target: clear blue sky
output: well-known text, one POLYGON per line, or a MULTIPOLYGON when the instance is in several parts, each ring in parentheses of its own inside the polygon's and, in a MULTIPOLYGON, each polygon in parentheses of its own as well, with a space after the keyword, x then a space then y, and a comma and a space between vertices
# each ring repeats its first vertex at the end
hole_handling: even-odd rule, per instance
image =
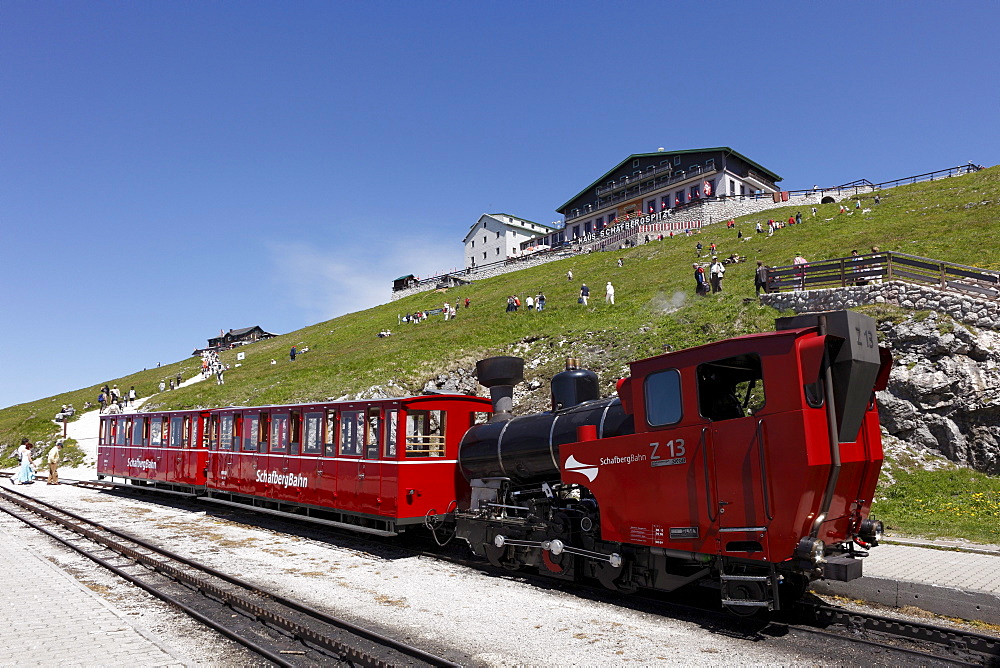
POLYGON ((998 34, 1000 4, 996 0, 952 2, 286 2, 143 2, 0 0, 0 407, 21 403, 183 358, 221 329, 258 325, 278 334, 388 301, 391 279, 403 274, 429 275, 463 265, 462 236, 483 212, 506 212, 545 224, 560 218, 553 210, 630 153, 729 145, 782 176, 787 189, 901 177, 973 161, 990 166, 998 162, 998 34))

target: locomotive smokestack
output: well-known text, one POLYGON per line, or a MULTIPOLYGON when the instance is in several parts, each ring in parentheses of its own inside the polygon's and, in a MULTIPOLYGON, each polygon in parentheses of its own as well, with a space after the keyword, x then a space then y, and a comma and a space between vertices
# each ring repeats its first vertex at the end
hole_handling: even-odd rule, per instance
POLYGON ((517 357, 499 356, 478 361, 476 366, 479 383, 490 389, 491 400, 493 404, 493 415, 489 422, 510 420, 513 416, 511 411, 513 403, 513 386, 523 381, 524 360, 517 357))

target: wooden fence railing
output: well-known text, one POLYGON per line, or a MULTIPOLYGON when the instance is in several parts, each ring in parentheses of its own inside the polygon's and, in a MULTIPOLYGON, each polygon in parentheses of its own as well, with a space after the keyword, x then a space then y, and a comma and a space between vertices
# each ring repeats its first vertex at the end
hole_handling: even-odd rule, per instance
POLYGON ((872 255, 832 259, 804 264, 769 268, 766 289, 767 293, 863 285, 875 281, 899 280, 942 289, 946 289, 981 298, 1000 298, 1000 273, 984 269, 894 252, 889 252, 872 255))

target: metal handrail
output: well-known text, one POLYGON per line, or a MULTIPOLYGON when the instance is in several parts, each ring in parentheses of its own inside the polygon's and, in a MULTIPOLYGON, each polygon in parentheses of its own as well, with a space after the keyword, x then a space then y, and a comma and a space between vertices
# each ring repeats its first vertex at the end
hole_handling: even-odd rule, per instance
POLYGON ((991 270, 896 252, 888 252, 865 256, 838 258, 799 265, 793 265, 768 268, 767 293, 776 293, 793 289, 811 289, 862 285, 871 280, 896 280, 974 294, 989 298, 1000 299, 1000 273, 991 270))

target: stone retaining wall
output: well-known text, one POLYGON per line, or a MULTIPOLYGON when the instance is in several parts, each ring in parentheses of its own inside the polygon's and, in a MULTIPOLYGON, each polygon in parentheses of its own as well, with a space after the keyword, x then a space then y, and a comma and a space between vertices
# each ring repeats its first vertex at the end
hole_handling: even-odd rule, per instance
POLYGON ((986 298, 977 298, 935 288, 898 281, 890 281, 859 286, 766 294, 760 297, 761 303, 782 310, 790 310, 797 313, 845 309, 867 304, 888 304, 918 310, 928 310, 946 314, 958 321, 976 327, 1000 331, 1000 302, 986 298))

